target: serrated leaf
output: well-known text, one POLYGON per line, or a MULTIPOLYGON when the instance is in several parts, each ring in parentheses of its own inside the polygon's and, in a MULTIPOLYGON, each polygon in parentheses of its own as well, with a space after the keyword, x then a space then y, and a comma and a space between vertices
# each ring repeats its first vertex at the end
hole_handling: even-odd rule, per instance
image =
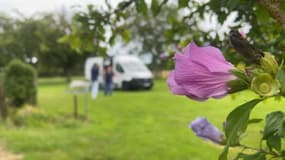
POLYGON ((158 15, 158 14, 160 10, 159 4, 158 0, 152 0, 151 7, 152 12, 154 16, 158 15))
POLYGON ((260 99, 255 99, 241 105, 236 108, 230 113, 229 114, 226 119, 225 129, 226 141, 226 145, 222 153, 220 154, 219 159, 220 160, 227 160, 227 155, 229 147, 230 146, 239 144, 240 137, 245 131, 247 127, 251 110, 261 101, 263 101, 260 99))
POLYGON ((283 134, 284 117, 284 113, 280 111, 270 112, 266 117, 266 123, 265 128, 263 134, 263 138, 264 140, 271 136, 275 134, 275 135, 282 136, 283 134))

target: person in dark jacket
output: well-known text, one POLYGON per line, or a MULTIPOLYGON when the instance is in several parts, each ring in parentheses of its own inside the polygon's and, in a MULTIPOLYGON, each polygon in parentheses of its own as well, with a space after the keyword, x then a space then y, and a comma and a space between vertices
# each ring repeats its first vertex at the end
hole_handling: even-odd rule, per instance
POLYGON ((99 84, 98 80, 99 74, 99 66, 96 64, 94 64, 91 69, 91 78, 92 84, 91 95, 92 99, 96 99, 98 92, 99 84))
POLYGON ((105 97, 107 95, 112 95, 113 85, 113 77, 114 75, 112 70, 112 66, 110 66, 106 67, 106 68, 104 76, 105 83, 104 86, 105 84, 104 89, 104 93, 105 97))

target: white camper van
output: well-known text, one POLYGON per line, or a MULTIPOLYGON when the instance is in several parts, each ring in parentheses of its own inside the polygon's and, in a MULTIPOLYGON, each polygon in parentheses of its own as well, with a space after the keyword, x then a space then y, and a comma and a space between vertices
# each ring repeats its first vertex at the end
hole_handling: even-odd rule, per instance
POLYGON ((104 61, 103 57, 91 57, 86 60, 85 65, 85 76, 86 80, 90 80, 91 78, 91 69, 94 63, 98 64, 100 67, 100 74, 98 79, 100 84, 100 85, 104 85, 104 71, 103 66, 105 65, 109 65, 112 63, 113 68, 114 76, 113 80, 114 88, 121 89, 151 89, 153 85, 153 75, 149 69, 146 66, 138 57, 129 55, 119 55, 113 57, 112 62, 108 61, 104 61))

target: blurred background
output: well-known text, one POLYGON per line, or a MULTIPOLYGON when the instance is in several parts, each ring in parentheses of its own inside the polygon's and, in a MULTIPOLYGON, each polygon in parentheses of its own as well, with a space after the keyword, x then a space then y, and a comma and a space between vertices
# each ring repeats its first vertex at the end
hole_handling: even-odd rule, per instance
MULTIPOLYGON (((200 140, 192 133, 188 127, 189 122, 198 116, 207 117, 214 124, 222 128, 223 117, 236 105, 246 101, 248 97, 255 97, 253 93, 247 92, 243 95, 235 94, 219 101, 211 99, 201 104, 183 97, 174 96, 169 92, 166 81, 169 71, 174 68, 173 55, 177 52, 181 52, 186 45, 192 41, 200 45, 211 45, 220 48, 223 52, 227 60, 242 68, 246 64, 240 56, 230 46, 228 36, 230 29, 236 29, 245 34, 250 43, 262 50, 273 53, 281 61, 284 52, 285 38, 282 28, 270 14, 260 1, 214 0, 51 0, 47 1, 39 0, 0 0, 0 109, 1 113, 0 138, 0 159, 23 159, 32 160, 36 159, 73 160, 142 160, 147 159, 192 160, 217 159, 222 147, 200 140), (101 89, 104 89, 103 76, 105 64, 112 65, 114 90, 112 96, 104 96, 103 90, 99 90, 98 96, 93 100, 90 95, 90 69, 95 62, 99 64, 100 70, 99 80, 101 89)), ((266 101, 268 106, 265 110, 258 109, 253 116, 262 117, 269 110, 274 102, 266 101)), ((259 134, 250 134, 244 140, 256 146, 259 134)), ((285 12, 285 2, 280 2, 280 9, 285 12)), ((254 131, 258 128, 250 128, 254 131)))

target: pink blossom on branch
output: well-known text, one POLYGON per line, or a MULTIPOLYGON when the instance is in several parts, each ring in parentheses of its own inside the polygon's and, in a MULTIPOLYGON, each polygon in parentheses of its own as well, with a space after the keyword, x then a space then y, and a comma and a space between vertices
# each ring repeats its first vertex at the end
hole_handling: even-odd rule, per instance
POLYGON ((221 98, 227 94, 228 90, 227 82, 236 78, 228 71, 234 68, 232 64, 225 60, 221 51, 217 48, 210 46, 200 47, 195 44, 195 42, 191 42, 184 50, 183 53, 176 53, 174 57, 175 62, 175 68, 170 74, 167 81, 169 87, 173 94, 180 95, 185 95, 190 98, 196 100, 202 101, 207 99, 211 97, 216 98, 221 98))

